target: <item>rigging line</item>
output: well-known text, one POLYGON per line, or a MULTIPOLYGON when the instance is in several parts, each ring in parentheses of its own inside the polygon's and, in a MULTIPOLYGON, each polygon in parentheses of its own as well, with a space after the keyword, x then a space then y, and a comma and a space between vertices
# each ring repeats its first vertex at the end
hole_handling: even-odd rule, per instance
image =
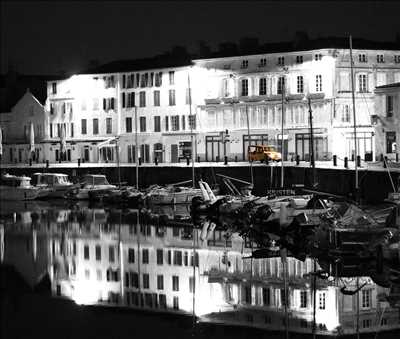
MULTIPOLYGON (((396 191, 394 183, 392 177, 390 173, 390 170, 387 164, 387 162, 385 158, 384 157, 384 161, 386 169, 388 173, 389 178, 394 192, 396 191)), ((366 105, 369 116, 371 116, 368 104, 365 98, 365 96, 363 92, 361 92, 362 97, 366 105)), ((378 143, 378 146, 382 154, 383 154, 383 149, 380 143, 378 143)), ((356 136, 355 137, 356 139, 356 136)))

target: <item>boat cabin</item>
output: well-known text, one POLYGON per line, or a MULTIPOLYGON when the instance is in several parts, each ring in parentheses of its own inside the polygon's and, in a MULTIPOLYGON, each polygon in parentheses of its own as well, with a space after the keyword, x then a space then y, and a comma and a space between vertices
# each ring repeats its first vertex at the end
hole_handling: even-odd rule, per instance
POLYGON ((72 183, 68 180, 68 175, 60 173, 34 173, 32 177, 32 181, 33 185, 38 186, 45 186, 64 185, 68 185, 72 183))
POLYGON ((81 182, 81 184, 95 186, 106 185, 110 185, 105 175, 86 175, 81 182))
POLYGON ((31 178, 26 176, 17 176, 6 174, 1 176, 1 185, 4 186, 12 187, 29 188, 31 187, 30 180, 31 182, 31 178))

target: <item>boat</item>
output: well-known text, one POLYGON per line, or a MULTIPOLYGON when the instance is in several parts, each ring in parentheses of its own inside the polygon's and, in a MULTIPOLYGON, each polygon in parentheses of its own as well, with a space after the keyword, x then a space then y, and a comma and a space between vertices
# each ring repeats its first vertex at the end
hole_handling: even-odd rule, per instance
POLYGON ((60 173, 34 173, 32 177, 32 182, 35 187, 48 188, 50 189, 47 196, 44 198, 63 198, 67 192, 74 184, 68 180, 68 175, 60 173))
POLYGON ((89 174, 84 176, 82 180, 77 184, 72 186, 67 192, 66 196, 71 199, 84 200, 92 199, 96 199, 99 195, 103 195, 112 190, 116 189, 118 187, 109 183, 105 175, 89 174))
POLYGON ((14 201, 38 199, 47 195, 50 189, 32 186, 30 182, 32 178, 25 176, 18 176, 7 174, 1 175, 0 190, 0 200, 14 200, 14 201))
POLYGON ((134 187, 130 186, 124 186, 119 188, 113 189, 103 193, 102 195, 98 194, 97 198, 108 204, 125 204, 131 206, 137 206, 143 204, 143 193, 138 190, 134 187))

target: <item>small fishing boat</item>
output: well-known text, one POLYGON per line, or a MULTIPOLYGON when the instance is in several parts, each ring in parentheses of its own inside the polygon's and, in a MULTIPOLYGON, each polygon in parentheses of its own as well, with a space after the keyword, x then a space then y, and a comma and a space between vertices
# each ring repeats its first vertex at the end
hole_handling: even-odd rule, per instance
POLYGON ((103 195, 112 190, 117 189, 117 186, 109 184, 109 183, 105 175, 99 175, 89 174, 84 176, 81 182, 76 185, 71 186, 66 195, 68 198, 80 200, 95 199, 99 194, 103 195))
POLYGON ((32 186, 30 182, 32 178, 25 176, 18 176, 7 174, 1 175, 0 190, 0 200, 30 200, 37 199, 48 195, 49 189, 37 187, 32 186))
POLYGON ((34 173, 32 177, 32 184, 36 187, 45 188, 49 188, 48 195, 44 198, 63 198, 67 192, 74 184, 68 180, 68 175, 60 173, 34 173))

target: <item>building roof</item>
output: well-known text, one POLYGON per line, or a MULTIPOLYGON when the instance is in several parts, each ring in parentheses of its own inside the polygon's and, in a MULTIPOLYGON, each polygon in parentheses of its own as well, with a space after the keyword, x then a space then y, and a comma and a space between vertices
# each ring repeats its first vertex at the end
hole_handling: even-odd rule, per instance
POLYGON ((188 66, 192 65, 191 56, 187 54, 185 55, 180 55, 164 54, 153 57, 140 59, 124 60, 119 60, 104 64, 100 66, 81 71, 80 74, 93 74, 112 73, 125 72, 146 70, 153 69, 188 66))
POLYGON ((400 82, 396 82, 398 83, 393 83, 385 85, 379 86, 376 87, 376 89, 394 88, 399 88, 400 86, 400 82))
POLYGON ((26 93, 28 89, 41 104, 45 103, 47 95, 47 81, 56 80, 60 78, 60 76, 44 75, 27 75, 14 72, 10 72, 0 76, 0 113, 10 112, 12 108, 22 97, 26 93))

